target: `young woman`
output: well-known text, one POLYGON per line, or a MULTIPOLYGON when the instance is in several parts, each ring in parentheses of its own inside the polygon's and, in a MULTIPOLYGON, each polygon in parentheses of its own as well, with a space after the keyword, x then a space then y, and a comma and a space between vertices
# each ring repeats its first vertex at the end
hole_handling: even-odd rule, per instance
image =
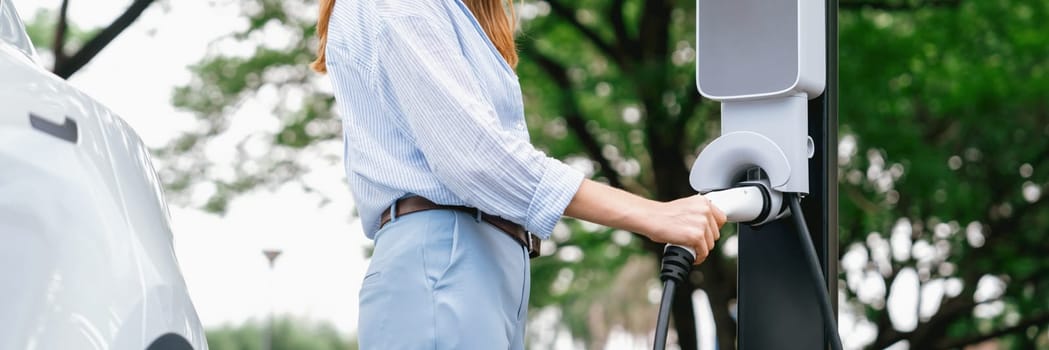
POLYGON ((652 201, 584 178, 582 173, 533 148, 525 125, 521 92, 514 69, 517 62, 512 5, 501 0, 322 0, 318 28, 320 47, 313 69, 330 74, 344 129, 346 170, 365 233, 375 241, 374 254, 360 292, 359 340, 361 349, 523 349, 529 286, 529 257, 538 253, 539 240, 547 238, 562 215, 643 234, 652 240, 694 247, 702 262, 718 238, 724 215, 699 194, 670 202, 652 201))

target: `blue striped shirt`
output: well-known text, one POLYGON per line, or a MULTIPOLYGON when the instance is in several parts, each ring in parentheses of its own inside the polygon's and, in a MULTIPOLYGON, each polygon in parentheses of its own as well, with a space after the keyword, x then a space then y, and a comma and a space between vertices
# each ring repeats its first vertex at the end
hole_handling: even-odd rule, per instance
POLYGON ((327 64, 344 130, 346 173, 366 236, 373 238, 379 228, 379 214, 398 198, 411 194, 422 196, 440 204, 472 206, 522 225, 542 238, 547 238, 581 184, 584 174, 534 148, 524 122, 522 95, 516 74, 494 47, 468 9, 460 0, 339 0, 328 23, 327 64))

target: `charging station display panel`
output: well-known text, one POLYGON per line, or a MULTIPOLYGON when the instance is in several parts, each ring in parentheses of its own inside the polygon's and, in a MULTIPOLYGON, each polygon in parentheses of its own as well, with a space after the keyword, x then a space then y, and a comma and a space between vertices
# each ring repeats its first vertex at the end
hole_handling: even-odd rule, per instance
POLYGON ((702 94, 713 99, 775 94, 795 89, 800 74, 799 57, 799 1, 815 1, 811 0, 697 0, 697 83, 702 94))

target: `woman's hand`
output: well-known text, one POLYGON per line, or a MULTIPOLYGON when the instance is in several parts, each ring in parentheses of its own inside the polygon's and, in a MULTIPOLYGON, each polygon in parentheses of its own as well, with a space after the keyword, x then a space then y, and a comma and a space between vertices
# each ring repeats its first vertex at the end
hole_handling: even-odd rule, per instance
POLYGON ((662 243, 669 243, 692 248, 696 254, 696 264, 703 262, 714 248, 716 242, 720 237, 720 229, 726 221, 725 215, 706 198, 701 195, 695 195, 668 202, 655 202, 644 217, 638 220, 645 220, 640 233, 645 235, 651 240, 662 243))
POLYGON ((689 247, 696 251, 696 264, 704 261, 720 236, 720 228, 726 221, 726 216, 707 199, 699 194, 668 202, 659 202, 646 199, 622 190, 589 180, 584 180, 565 212, 568 216, 608 226, 639 233, 656 242, 674 244, 689 247))

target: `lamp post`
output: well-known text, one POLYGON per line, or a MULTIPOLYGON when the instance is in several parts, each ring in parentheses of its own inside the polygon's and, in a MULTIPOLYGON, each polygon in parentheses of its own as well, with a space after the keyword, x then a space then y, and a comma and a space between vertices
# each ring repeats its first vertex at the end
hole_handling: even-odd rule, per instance
POLYGON ((268 302, 267 324, 265 328, 263 343, 263 350, 272 350, 273 330, 273 308, 272 301, 273 269, 275 264, 275 260, 281 255, 282 250, 278 249, 263 249, 262 252, 268 261, 269 271, 267 294, 268 302))

